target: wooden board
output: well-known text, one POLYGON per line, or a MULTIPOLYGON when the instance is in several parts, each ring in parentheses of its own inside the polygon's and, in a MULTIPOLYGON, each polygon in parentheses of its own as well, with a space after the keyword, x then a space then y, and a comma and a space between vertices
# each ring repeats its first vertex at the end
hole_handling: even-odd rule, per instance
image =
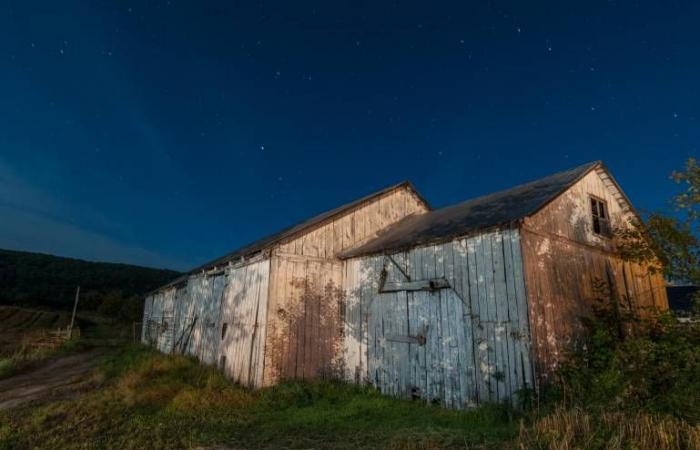
POLYGON ((375 198, 358 207, 344 215, 326 223, 300 236, 288 239, 280 244, 277 250, 279 254, 293 254, 303 256, 326 258, 333 258, 337 253, 367 241, 376 236, 377 232, 408 215, 427 211, 426 205, 413 192, 406 188, 401 188, 375 198))
POLYGON ((644 266, 624 262, 616 256, 614 240, 602 237, 593 233, 590 201, 591 195, 606 202, 612 227, 628 227, 634 216, 629 205, 604 171, 600 169, 588 174, 540 211, 525 220, 521 228, 524 271, 526 280, 533 351, 539 376, 545 382, 560 363, 564 350, 577 344, 584 330, 579 318, 589 315, 592 302, 601 295, 595 285, 610 285, 617 295, 641 314, 655 309, 664 311, 668 309, 664 279, 660 274, 650 274, 644 266))
POLYGON ((521 262, 520 253, 513 250, 519 243, 518 231, 508 229, 443 244, 416 248, 392 256, 400 268, 393 269, 394 261, 388 263, 383 255, 348 260, 345 271, 346 303, 344 348, 345 378, 353 382, 371 382, 384 393, 408 398, 419 397, 428 402, 437 402, 451 408, 467 408, 479 403, 512 399, 517 390, 533 386, 528 344, 529 331, 521 262), (387 282, 394 286, 416 287, 416 282, 434 279, 445 279, 450 288, 431 290, 398 290, 380 293, 379 286, 382 270, 386 271, 387 282))
POLYGON ((271 261, 269 309, 265 355, 265 365, 264 384, 269 385, 281 379, 310 379, 320 377, 331 377, 335 371, 340 370, 338 356, 341 352, 343 328, 341 317, 343 310, 343 292, 342 287, 343 265, 340 261, 287 255, 273 255, 271 261))
POLYGON ((211 342, 210 347, 217 349, 219 367, 223 369, 225 374, 237 382, 246 386, 257 387, 262 385, 264 341, 267 318, 268 291, 270 260, 264 259, 253 263, 227 270, 228 281, 221 305, 220 321, 215 337, 216 343, 211 342))
POLYGON ((591 305, 604 294, 595 285, 609 286, 608 269, 612 274, 612 287, 620 301, 627 303, 642 316, 654 310, 664 311, 668 308, 665 283, 662 275, 649 273, 642 265, 622 261, 615 254, 587 247, 555 236, 536 233, 522 229, 523 260, 526 267, 525 276, 527 286, 532 337, 537 371, 545 383, 560 364, 565 348, 575 346, 585 331, 580 319, 591 315, 591 305))

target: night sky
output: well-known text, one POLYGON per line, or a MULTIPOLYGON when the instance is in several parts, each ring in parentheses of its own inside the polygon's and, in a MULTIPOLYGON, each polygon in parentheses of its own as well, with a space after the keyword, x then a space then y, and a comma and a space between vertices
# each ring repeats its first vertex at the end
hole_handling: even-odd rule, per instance
POLYGON ((639 210, 663 209, 677 188, 668 178, 700 144, 700 2, 525 2, 302 2, 83 1, 6 1, 0 2, 0 247, 179 269, 190 268, 298 221, 404 179, 410 179, 434 206, 444 206, 598 159, 604 160, 639 210))

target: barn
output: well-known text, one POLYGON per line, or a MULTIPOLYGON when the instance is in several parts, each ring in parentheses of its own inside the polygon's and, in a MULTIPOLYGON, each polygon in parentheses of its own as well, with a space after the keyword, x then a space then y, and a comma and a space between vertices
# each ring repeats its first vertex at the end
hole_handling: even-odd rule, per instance
POLYGON ((206 364, 216 364, 234 381, 253 387, 267 386, 285 379, 341 378, 354 383, 370 383, 388 395, 422 399, 456 409, 491 401, 511 401, 519 389, 536 387, 550 377, 566 350, 583 331, 580 318, 590 312, 591 301, 598 296, 601 283, 624 300, 624 307, 640 312, 668 309, 664 279, 643 266, 618 258, 611 230, 629 225, 637 213, 610 172, 601 162, 593 162, 519 186, 440 209, 432 209, 410 182, 401 183, 320 215, 247 246, 192 271, 147 296, 145 301, 142 340, 163 352, 193 355, 206 364))

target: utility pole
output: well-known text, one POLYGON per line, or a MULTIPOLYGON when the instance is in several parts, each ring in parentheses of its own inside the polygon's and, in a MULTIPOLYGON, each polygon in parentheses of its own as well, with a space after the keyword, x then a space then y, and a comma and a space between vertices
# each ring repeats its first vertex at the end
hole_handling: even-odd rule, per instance
POLYGON ((68 327, 67 337, 69 340, 72 336, 72 330, 74 323, 77 307, 79 299, 80 287, 81 286, 78 286, 76 292, 76 293, 72 315, 72 316, 69 328, 68 327))

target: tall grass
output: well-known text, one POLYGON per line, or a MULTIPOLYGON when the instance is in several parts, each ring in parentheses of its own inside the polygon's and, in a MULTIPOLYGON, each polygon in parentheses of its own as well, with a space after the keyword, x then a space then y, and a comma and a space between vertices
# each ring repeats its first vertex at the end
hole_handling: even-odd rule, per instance
POLYGON ((670 417, 657 417, 644 413, 603 412, 597 415, 579 408, 566 409, 560 408, 552 413, 536 421, 531 425, 522 424, 517 442, 520 449, 565 450, 626 450, 630 449, 645 450, 700 450, 700 426, 690 424, 683 420, 670 417))

